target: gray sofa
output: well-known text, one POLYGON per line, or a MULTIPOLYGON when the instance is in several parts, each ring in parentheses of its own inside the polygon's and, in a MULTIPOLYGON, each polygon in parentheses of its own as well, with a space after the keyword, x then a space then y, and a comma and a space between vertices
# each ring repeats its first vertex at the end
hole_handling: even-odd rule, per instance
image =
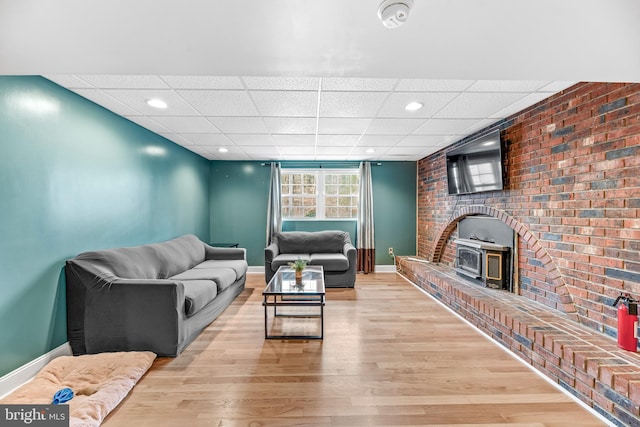
POLYGON ((356 266, 357 252, 350 239, 349 233, 335 230, 314 232, 304 232, 300 231, 276 233, 271 244, 265 250, 265 277, 267 284, 281 265, 285 265, 299 258, 308 261, 308 265, 322 265, 323 267, 326 287, 354 287, 356 274, 356 266))
POLYGON ((141 246, 86 252, 66 262, 67 326, 68 338, 74 355, 120 351, 151 351, 160 356, 176 356, 209 324, 218 317, 244 288, 247 270, 246 253, 244 248, 214 248, 202 242, 195 235, 187 235, 169 241, 141 246))

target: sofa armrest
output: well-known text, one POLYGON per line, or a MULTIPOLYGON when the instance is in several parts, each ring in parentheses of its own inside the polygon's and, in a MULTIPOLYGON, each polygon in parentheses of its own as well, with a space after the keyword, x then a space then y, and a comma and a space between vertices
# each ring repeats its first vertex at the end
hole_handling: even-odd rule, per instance
POLYGON ((265 248, 265 262, 269 262, 273 261, 274 258, 279 255, 279 249, 277 244, 273 243, 271 244, 265 248))
POLYGON ((148 350, 164 356, 176 356, 176 343, 182 342, 180 323, 184 317, 184 286, 180 281, 168 280, 115 279, 104 285, 86 288, 84 315, 84 334, 87 353, 94 353, 118 351, 148 350))
POLYGON ((350 263, 356 261, 357 257, 357 250, 353 244, 351 243, 345 243, 345 244, 343 248, 343 254, 348 258, 350 263))
POLYGON ((265 283, 269 283, 274 274, 272 267, 272 262, 279 254, 279 248, 276 243, 272 243, 266 247, 264 251, 265 265, 265 283))
POLYGON ((214 247, 204 244, 205 250, 205 260, 246 260, 246 248, 226 248, 214 247))

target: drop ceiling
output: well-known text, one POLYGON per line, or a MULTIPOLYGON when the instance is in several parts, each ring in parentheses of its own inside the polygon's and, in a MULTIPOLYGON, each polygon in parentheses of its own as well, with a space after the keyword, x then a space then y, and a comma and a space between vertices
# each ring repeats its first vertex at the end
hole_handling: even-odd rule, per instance
POLYGON ((39 74, 209 159, 244 160, 333 159, 416 160, 533 104, 579 81, 640 82, 640 55, 635 55, 640 41, 640 3, 636 0, 541 0, 533 1, 482 0, 417 0, 405 26, 392 30, 384 28, 376 16, 378 0, 222 0, 207 2, 202 0, 80 1, 0 0, 0 74, 39 74), (145 104, 150 98, 162 98, 169 106, 162 111, 145 104), (410 113, 403 108, 410 100, 424 103, 423 109, 410 113))

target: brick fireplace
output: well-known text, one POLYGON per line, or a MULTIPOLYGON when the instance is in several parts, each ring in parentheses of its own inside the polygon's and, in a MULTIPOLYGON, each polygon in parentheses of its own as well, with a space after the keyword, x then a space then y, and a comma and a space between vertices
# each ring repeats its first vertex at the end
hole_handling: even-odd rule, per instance
MULTIPOLYGON (((517 297, 545 308, 549 313, 576 324, 607 341, 616 343, 616 310, 611 305, 622 290, 640 298, 640 84, 580 83, 495 125, 501 129, 502 139, 506 141, 505 172, 505 190, 462 196, 448 196, 444 149, 418 162, 418 256, 440 267, 455 267, 458 223, 465 218, 481 215, 499 220, 514 232, 513 271, 517 297)), ((536 350, 532 344, 527 362, 541 366, 557 364, 554 381, 566 374, 573 379, 563 383, 582 399, 621 425, 640 425, 640 402, 624 405, 620 401, 638 398, 634 390, 640 389, 640 366, 634 365, 637 355, 631 353, 621 372, 611 371, 603 381, 598 370, 576 380, 576 366, 536 350), (613 390, 607 399, 601 398, 606 386, 613 390), (615 387, 616 375, 627 380, 615 387)), ((448 292, 445 287, 438 287, 437 292, 448 292)), ((472 139, 486 132, 481 131, 467 139, 472 139)), ((459 302, 450 306, 460 309, 459 302)), ((472 309, 466 316, 474 316, 472 309)))

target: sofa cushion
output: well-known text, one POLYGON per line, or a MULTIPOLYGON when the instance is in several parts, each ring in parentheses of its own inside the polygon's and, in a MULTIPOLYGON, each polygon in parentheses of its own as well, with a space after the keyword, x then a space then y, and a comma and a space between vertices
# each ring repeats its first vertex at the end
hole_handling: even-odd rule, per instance
POLYGON ((329 231, 309 232, 291 232, 275 233, 275 239, 278 245, 278 249, 280 254, 303 253, 343 253, 345 243, 350 242, 350 238, 348 233, 343 231, 327 230, 329 231))
POLYGON ((236 276, 236 280, 241 278, 247 273, 248 267, 246 260, 209 260, 203 262, 199 264, 194 267, 195 269, 222 268, 229 268, 235 271, 236 276))
POLYGON ((185 302, 185 313, 189 318, 196 313, 214 299, 218 292, 216 283, 211 280, 186 280, 182 281, 184 286, 185 302))
POLYGON ((74 262, 97 276, 104 277, 118 277, 128 279, 165 279, 185 270, 191 268, 204 260, 205 252, 203 243, 194 235, 187 235, 169 241, 140 246, 85 252, 75 257, 74 262))
POLYGON ((274 272, 277 271, 280 266, 286 266, 289 262, 293 262, 299 259, 306 260, 304 261, 310 262, 310 254, 300 254, 282 253, 274 258, 271 263, 271 267, 274 272))
POLYGON ((349 261, 347 257, 343 254, 331 253, 312 253, 311 256, 310 265, 322 265, 324 270, 332 272, 335 271, 344 271, 348 270, 349 266, 349 261))
POLYGON ((200 268, 198 269, 190 269, 171 277, 171 279, 183 281, 188 280, 212 280, 216 283, 218 292, 218 294, 233 284, 236 280, 236 272, 230 268, 216 268, 212 269, 208 268, 200 268))

